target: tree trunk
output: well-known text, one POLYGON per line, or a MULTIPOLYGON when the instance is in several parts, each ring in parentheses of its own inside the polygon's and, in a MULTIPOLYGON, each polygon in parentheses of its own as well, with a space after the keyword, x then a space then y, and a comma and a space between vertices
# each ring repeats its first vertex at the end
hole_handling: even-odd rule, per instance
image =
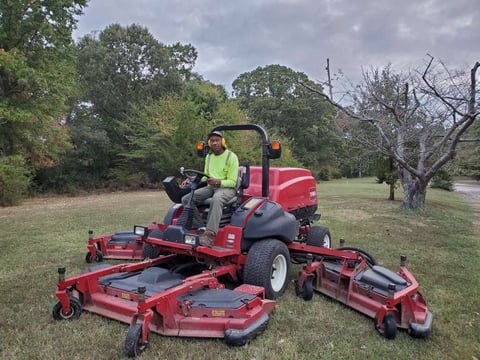
POLYGON ((424 208, 426 196, 428 182, 419 180, 418 178, 413 178, 411 174, 407 171, 401 168, 400 172, 400 179, 404 193, 402 205, 402 209, 415 210, 423 210, 424 208))
POLYGON ((390 178, 389 191, 389 199, 390 201, 394 201, 395 199, 395 188, 396 180, 394 176, 393 177, 394 167, 394 162, 392 157, 389 157, 389 171, 391 179, 390 178))
POLYGON ((395 183, 391 182, 389 186, 389 199, 390 201, 394 201, 395 199, 395 183))

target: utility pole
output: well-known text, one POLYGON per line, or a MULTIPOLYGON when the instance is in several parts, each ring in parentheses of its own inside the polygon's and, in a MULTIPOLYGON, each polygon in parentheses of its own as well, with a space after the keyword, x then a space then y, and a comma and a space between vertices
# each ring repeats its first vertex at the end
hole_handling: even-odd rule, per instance
POLYGON ((332 87, 330 73, 329 58, 327 58, 327 64, 326 69, 328 78, 328 82, 329 92, 330 100, 334 101, 333 100, 333 98, 332 87))

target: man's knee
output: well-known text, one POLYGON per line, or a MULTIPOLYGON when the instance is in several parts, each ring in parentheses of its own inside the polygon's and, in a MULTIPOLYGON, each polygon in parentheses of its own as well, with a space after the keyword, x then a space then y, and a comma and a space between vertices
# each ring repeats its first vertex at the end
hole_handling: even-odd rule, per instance
POLYGON ((224 205, 230 201, 235 195, 235 192, 225 191, 219 191, 215 193, 212 198, 212 202, 218 203, 219 204, 224 205))

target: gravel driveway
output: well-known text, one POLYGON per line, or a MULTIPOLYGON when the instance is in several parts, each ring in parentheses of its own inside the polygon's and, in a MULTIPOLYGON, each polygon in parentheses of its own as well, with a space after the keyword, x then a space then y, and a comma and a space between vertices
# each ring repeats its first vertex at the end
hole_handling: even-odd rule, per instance
POLYGON ((471 202, 473 210, 476 215, 480 216, 480 182, 472 180, 470 181, 466 180, 464 181, 459 181, 454 183, 454 191, 462 194, 467 201, 471 202))

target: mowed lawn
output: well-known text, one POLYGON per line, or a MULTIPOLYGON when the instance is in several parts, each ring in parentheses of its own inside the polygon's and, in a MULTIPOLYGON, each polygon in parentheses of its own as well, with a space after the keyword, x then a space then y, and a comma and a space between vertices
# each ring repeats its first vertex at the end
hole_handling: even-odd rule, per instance
MULTIPOLYGON (((400 255, 407 255, 407 267, 415 275, 434 318, 433 333, 426 340, 412 338, 401 330, 395 340, 385 340, 374 331, 373 320, 317 293, 310 303, 296 297, 292 283, 280 299, 266 331, 245 347, 231 349, 221 339, 201 339, 166 337, 150 334, 150 346, 140 358, 145 359, 376 359, 480 359, 480 224, 461 194, 429 189, 426 210, 420 213, 400 211, 401 190, 397 190, 396 201, 388 201, 388 188, 369 178, 318 183, 319 211, 322 215, 319 224, 330 227, 335 247, 342 237, 347 245, 361 247, 374 255, 382 265, 396 271, 399 264, 400 255)), ((134 224, 147 224, 153 221, 161 222, 171 202, 162 191, 110 193, 75 197, 53 197, 32 199, 19 206, 0 209, 0 359, 125 359, 123 347, 129 325, 88 313, 73 321, 54 321, 50 311, 56 302, 55 293, 58 265, 66 266, 68 276, 74 275, 86 268, 85 257, 89 228, 97 235, 131 229, 134 224)), ((292 269, 292 281, 301 268, 295 264, 292 269)))

